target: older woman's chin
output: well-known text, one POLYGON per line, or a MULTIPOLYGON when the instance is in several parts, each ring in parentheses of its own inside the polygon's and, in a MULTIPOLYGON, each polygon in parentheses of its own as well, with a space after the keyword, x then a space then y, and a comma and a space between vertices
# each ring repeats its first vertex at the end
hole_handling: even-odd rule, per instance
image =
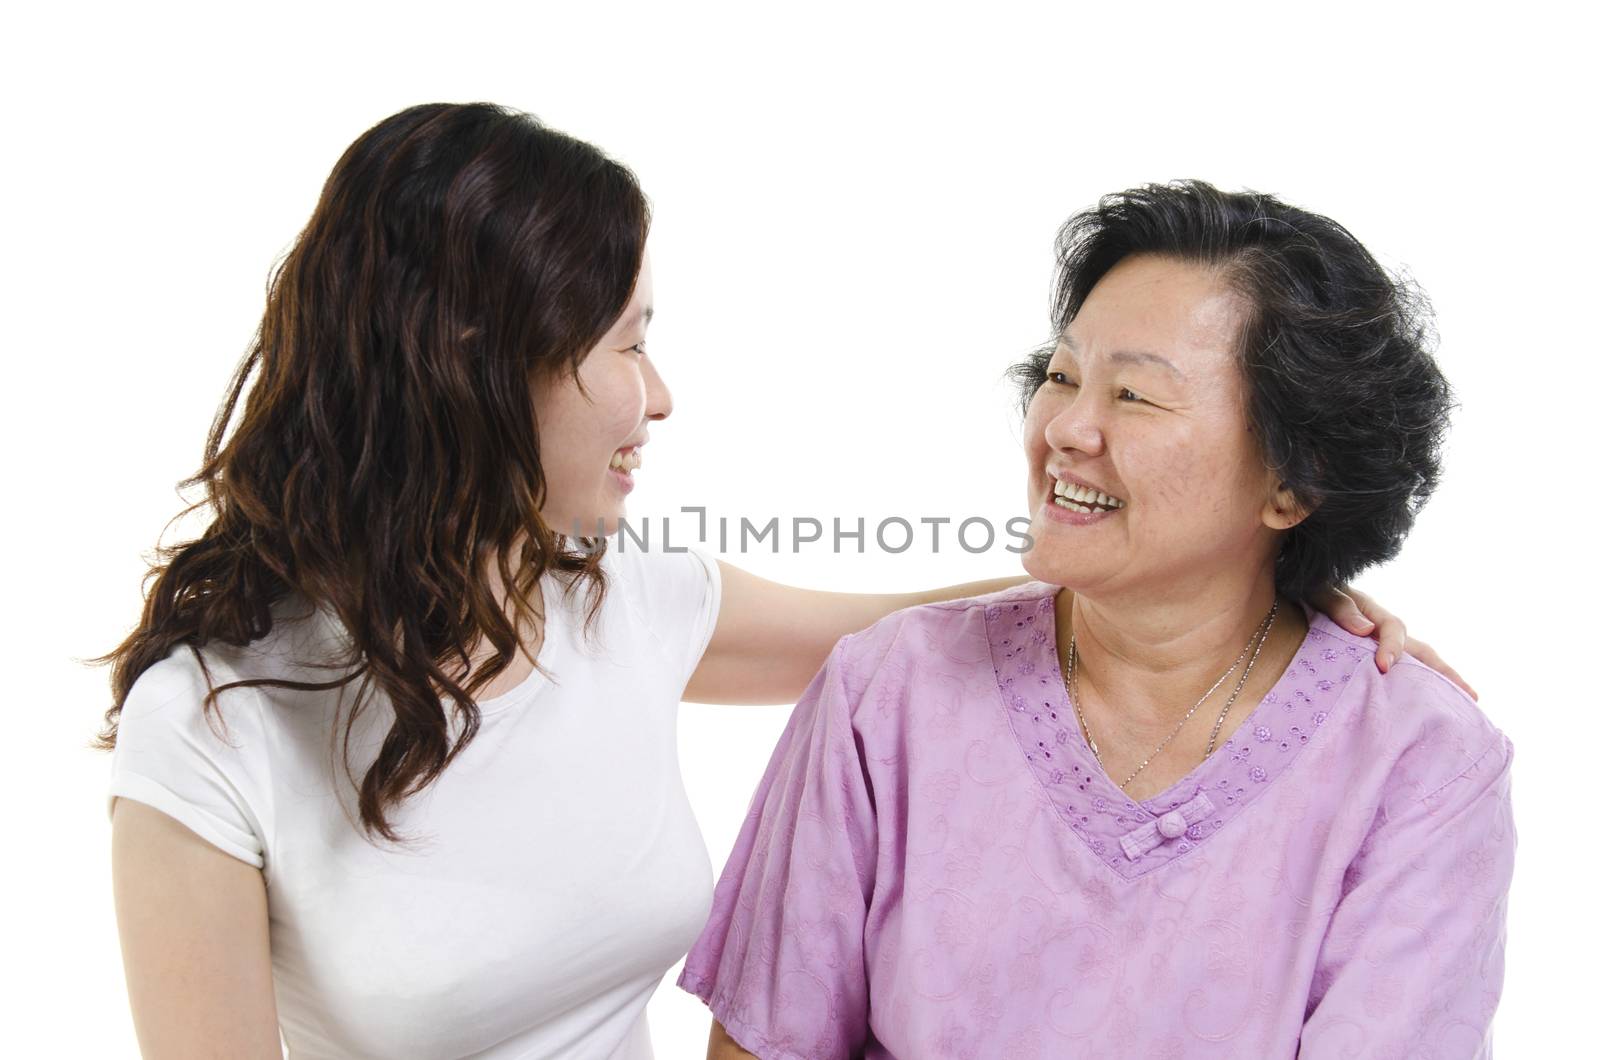
POLYGON ((1037 546, 1022 555, 1022 564, 1024 571, 1034 580, 1058 586, 1071 587, 1071 583, 1074 579, 1070 564, 1063 557, 1042 552, 1037 546))

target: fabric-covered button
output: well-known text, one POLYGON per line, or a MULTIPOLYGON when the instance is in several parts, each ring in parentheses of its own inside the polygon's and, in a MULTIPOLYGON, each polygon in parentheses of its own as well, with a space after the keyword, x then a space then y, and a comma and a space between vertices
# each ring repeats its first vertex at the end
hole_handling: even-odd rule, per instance
MULTIPOLYGON (((1119 845, 1128 861, 1134 862, 1160 847, 1169 839, 1176 838, 1187 830, 1189 820, 1202 821, 1217 808, 1205 793, 1201 792, 1187 802, 1158 818, 1150 820, 1125 834, 1119 839, 1119 845)), ((1190 844, 1181 843, 1164 849, 1181 853, 1190 844)))

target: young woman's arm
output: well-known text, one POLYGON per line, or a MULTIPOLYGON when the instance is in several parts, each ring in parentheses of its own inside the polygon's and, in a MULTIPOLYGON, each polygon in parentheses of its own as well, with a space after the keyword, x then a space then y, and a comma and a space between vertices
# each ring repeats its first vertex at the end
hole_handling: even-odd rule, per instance
POLYGON ((254 1060, 281 1060, 283 1053, 275 1004, 268 937, 268 907, 262 871, 216 848, 165 813, 130 799, 118 798, 112 810, 112 860, 114 899, 132 1013, 141 1055, 147 1060, 186 1060, 226 1056, 254 1060))
MULTIPOLYGON (((795 703, 838 639, 864 628, 893 611, 921 604, 989 593, 1028 581, 1025 575, 952 585, 919 592, 896 594, 864 594, 811 590, 771 582, 718 559, 722 582, 722 602, 713 636, 682 697, 689 702, 756 705, 795 703)), ((1378 636, 1380 668, 1385 670, 1403 649, 1446 676, 1476 698, 1476 693, 1428 646, 1407 636, 1402 622, 1359 591, 1331 589, 1311 601, 1352 634, 1378 636)))
POLYGON ((808 590, 766 580, 718 559, 722 583, 721 605, 713 635, 684 693, 684 700, 703 703, 776 704, 796 702, 839 638, 865 628, 893 611, 925 603, 991 593, 1029 580, 1024 575, 955 585, 922 592, 898 594, 869 594, 808 590))

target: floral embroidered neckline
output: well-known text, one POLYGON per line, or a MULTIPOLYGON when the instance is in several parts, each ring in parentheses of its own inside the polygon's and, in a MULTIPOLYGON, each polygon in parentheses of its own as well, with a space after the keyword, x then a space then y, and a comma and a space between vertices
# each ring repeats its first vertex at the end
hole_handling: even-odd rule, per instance
POLYGON ((999 696, 1020 748, 1057 812, 1093 853, 1124 879, 1135 879, 1198 847, 1264 791, 1287 769, 1325 723, 1358 664, 1373 654, 1330 633, 1328 617, 1310 611, 1308 632, 1285 671, 1229 739, 1169 789, 1139 803, 1119 789, 1105 773, 1084 740, 1066 694, 1055 642, 1054 599, 1059 587, 1034 581, 1007 592, 985 607, 985 623, 999 696))

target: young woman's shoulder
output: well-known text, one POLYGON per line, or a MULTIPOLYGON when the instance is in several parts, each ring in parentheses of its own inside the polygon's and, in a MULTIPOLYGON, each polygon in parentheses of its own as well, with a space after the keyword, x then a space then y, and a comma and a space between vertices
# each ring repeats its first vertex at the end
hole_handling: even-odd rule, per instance
POLYGON ((204 706, 210 690, 238 679, 238 672, 223 653, 203 649, 200 655, 184 644, 145 670, 132 685, 120 713, 106 806, 109 818, 117 798, 129 798, 164 812, 226 852, 257 867, 263 867, 271 817, 271 785, 264 720, 256 689, 245 687, 220 691, 211 710, 204 706))
POLYGON ((602 556, 601 569, 608 578, 607 593, 616 593, 642 615, 654 617, 685 610, 696 611, 720 590, 720 571, 714 557, 702 548, 685 548, 668 551, 661 548, 645 549, 636 545, 611 542, 602 556))

